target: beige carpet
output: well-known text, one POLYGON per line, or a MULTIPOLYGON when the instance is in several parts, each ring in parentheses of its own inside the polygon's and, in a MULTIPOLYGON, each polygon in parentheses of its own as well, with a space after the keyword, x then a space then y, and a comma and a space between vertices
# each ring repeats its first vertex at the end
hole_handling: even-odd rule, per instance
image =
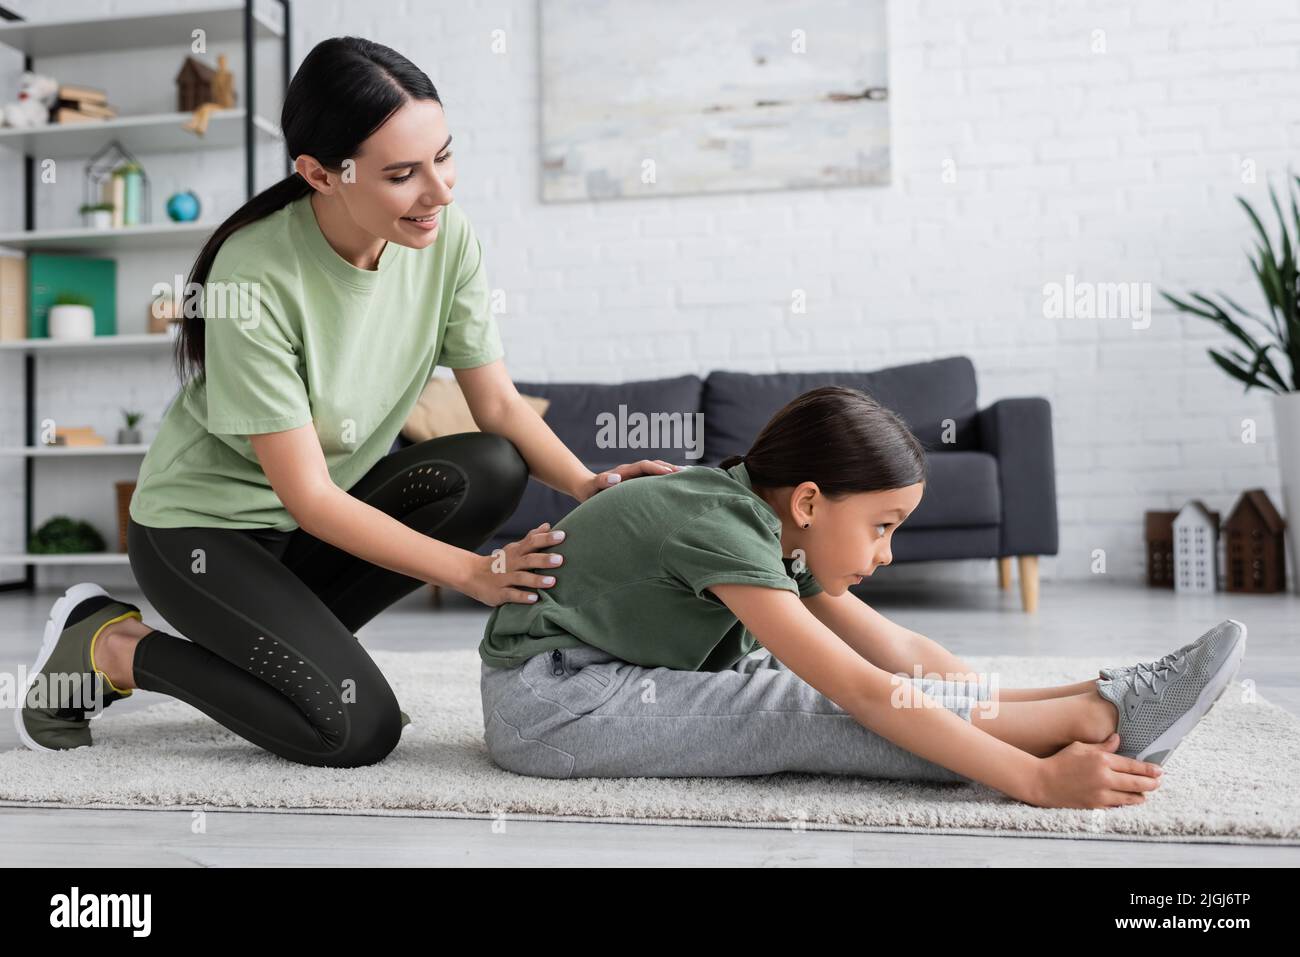
MULTIPOLYGON (((252 746, 188 705, 171 699, 132 714, 108 711, 92 724, 96 746, 57 754, 16 750, 0 753, 0 804, 137 809, 218 808, 228 810, 576 820, 748 827, 927 832, 1155 841, 1300 844, 1300 719, 1264 700, 1249 700, 1240 681, 1232 686, 1169 760, 1162 786, 1141 806, 1088 811, 1038 808, 1015 801, 979 784, 923 784, 842 776, 791 774, 738 778, 541 779, 515 775, 493 766, 484 748, 476 651, 418 653, 378 652, 374 655, 414 722, 395 751, 377 765, 358 769, 314 768, 291 763, 252 746)), ((970 656, 971 666, 1000 671, 1003 686, 1058 684, 1094 676, 1110 659, 970 656)))

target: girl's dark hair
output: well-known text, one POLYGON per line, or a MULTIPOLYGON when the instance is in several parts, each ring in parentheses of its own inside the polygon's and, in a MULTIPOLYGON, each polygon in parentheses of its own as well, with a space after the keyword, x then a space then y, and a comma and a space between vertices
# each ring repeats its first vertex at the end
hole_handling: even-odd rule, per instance
POLYGON ((900 416, 860 390, 841 386, 825 386, 802 393, 773 415, 744 456, 730 456, 720 464, 725 469, 743 462, 754 487, 783 488, 813 480, 824 494, 834 499, 853 493, 894 489, 925 481, 928 473, 925 450, 900 416))
MULTIPOLYGON (((301 62, 286 90, 280 123, 288 156, 293 158, 306 153, 332 171, 341 171, 344 160, 356 156, 362 142, 410 99, 442 101, 428 76, 401 54, 382 44, 359 37, 345 36, 326 39, 317 44, 301 62)), ((213 231, 196 258, 185 289, 203 289, 221 244, 236 230, 263 218, 313 191, 308 182, 296 171, 248 200, 213 231)), ((188 372, 200 376, 205 370, 204 323, 200 304, 185 308, 175 354, 178 374, 184 384, 188 372)))

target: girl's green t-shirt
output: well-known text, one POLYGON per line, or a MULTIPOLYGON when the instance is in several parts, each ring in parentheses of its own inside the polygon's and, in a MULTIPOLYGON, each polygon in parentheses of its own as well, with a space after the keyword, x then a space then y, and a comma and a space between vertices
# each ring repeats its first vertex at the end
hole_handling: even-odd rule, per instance
POLYGON ((482 662, 493 667, 516 667, 534 655, 554 649, 592 645, 640 666, 716 672, 728 668, 758 647, 755 637, 708 588, 723 583, 746 584, 792 591, 805 598, 823 591, 809 570, 782 556, 779 515, 754 491, 744 463, 726 469, 693 465, 675 473, 626 480, 587 499, 552 527, 567 532, 564 542, 552 549, 565 557, 552 587, 539 589, 537 603, 509 603, 494 607, 478 649, 482 662))
POLYGON ((481 366, 503 357, 503 349, 492 314, 482 246, 458 203, 443 207, 439 235, 430 246, 417 250, 388 241, 374 270, 357 268, 335 252, 321 232, 308 195, 233 233, 219 248, 204 291, 206 374, 189 381, 170 403, 143 461, 129 510, 136 523, 154 527, 208 526, 289 530, 298 527, 261 470, 248 436, 314 423, 333 482, 347 490, 388 452, 437 364, 452 369, 481 366))

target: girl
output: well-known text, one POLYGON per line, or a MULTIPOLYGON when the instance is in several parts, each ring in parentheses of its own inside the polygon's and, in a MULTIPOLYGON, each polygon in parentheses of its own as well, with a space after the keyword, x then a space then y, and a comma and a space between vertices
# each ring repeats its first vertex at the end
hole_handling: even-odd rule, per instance
POLYGON ((54 604, 24 705, 15 712, 20 739, 32 749, 55 750, 92 744, 87 715, 141 687, 182 699, 261 748, 302 764, 348 767, 375 763, 392 751, 407 720, 383 676, 353 634, 377 613, 427 581, 452 587, 488 605, 534 602, 562 560, 545 549, 563 537, 544 524, 505 549, 508 574, 474 552, 513 513, 529 475, 582 501, 621 479, 672 472, 676 466, 647 460, 593 475, 517 395, 492 318, 481 244, 451 193, 457 176, 443 106, 427 75, 389 47, 351 36, 324 40, 307 55, 286 91, 281 127, 296 172, 250 200, 215 230, 196 260, 188 283, 206 292, 202 306, 188 301, 177 357, 183 383, 145 457, 130 507, 129 560, 138 584, 158 612, 189 641, 143 622, 139 606, 113 598, 92 582, 74 586, 54 604), (438 438, 387 455, 436 364, 452 368, 481 432, 438 438))
POLYGON ((825 387, 801 395, 772 417, 746 455, 646 482, 627 483, 579 506, 555 526, 571 534, 564 546, 566 577, 532 606, 503 605, 492 611, 480 646, 482 700, 488 753, 502 769, 537 776, 721 776, 796 771, 947 781, 978 781, 1032 805, 1085 808, 1138 804, 1159 785, 1160 764, 1232 680, 1244 649, 1245 627, 1230 619, 1156 662, 1102 671, 1101 677, 1059 687, 1002 689, 931 640, 891 622, 847 591, 890 560, 891 535, 922 499, 926 454, 901 419, 856 389, 825 387), (752 657, 756 639, 771 654, 752 657))

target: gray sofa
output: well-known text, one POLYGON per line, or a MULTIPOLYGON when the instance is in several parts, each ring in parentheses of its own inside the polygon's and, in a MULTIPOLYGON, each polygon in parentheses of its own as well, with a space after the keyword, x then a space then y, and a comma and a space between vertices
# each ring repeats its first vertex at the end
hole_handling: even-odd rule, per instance
MULTIPOLYGON (((703 380, 694 375, 614 384, 582 383, 515 383, 520 392, 550 399, 545 421, 593 472, 643 458, 658 458, 680 464, 715 465, 729 455, 743 453, 772 414, 796 395, 821 385, 840 384, 864 390, 901 415, 927 450, 930 478, 921 504, 892 538, 894 562, 998 558, 1000 587, 1010 588, 1011 557, 1019 559, 1022 606, 1032 612, 1037 605, 1037 556, 1057 554, 1058 537, 1051 410, 1046 398, 1008 398, 979 409, 974 366, 966 356, 956 356, 865 372, 803 372, 756 374, 715 370, 703 380), (598 444, 598 415, 618 412, 621 404, 630 412, 703 413, 703 456, 689 459, 683 447, 603 448, 598 444)), ((531 479, 519 506, 497 535, 480 550, 484 553, 518 538, 541 522, 558 520, 575 506, 576 501, 531 479)), ((854 590, 866 592, 865 582, 854 590)))

